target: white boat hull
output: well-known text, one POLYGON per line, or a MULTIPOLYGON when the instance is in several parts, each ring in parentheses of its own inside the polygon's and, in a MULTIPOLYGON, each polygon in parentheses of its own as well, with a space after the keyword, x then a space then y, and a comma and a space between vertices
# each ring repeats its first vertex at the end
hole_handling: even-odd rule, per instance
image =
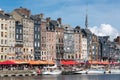
POLYGON ((120 70, 119 69, 115 70, 117 69, 113 69, 109 71, 111 72, 109 73, 114 74, 120 74, 120 70))
POLYGON ((81 71, 76 71, 73 73, 78 74, 86 74, 88 72, 85 70, 79 70, 81 71))
POLYGON ((93 69, 89 70, 88 69, 87 74, 104 74, 105 72, 105 70, 96 70, 98 69, 94 70, 95 69, 91 70, 93 69))
POLYGON ((44 75, 57 75, 62 73, 62 71, 45 71, 41 73, 44 75))

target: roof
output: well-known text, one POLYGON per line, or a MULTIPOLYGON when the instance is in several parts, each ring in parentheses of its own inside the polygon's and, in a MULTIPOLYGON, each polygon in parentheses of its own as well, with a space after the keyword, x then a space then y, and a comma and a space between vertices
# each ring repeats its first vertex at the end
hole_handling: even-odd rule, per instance
POLYGON ((89 34, 93 34, 92 33, 89 29, 84 29, 85 32, 89 34))
POLYGON ((58 24, 56 20, 51 20, 50 23, 51 24, 54 26, 58 26, 58 24))
POLYGON ((38 15, 32 15, 29 17, 33 20, 41 20, 39 13, 38 15))
POLYGON ((0 18, 8 19, 8 17, 6 15, 2 14, 0 14, 0 18))
POLYGON ((14 11, 22 17, 23 18, 32 20, 31 19, 31 18, 23 13, 21 14, 20 12, 16 11, 14 11))

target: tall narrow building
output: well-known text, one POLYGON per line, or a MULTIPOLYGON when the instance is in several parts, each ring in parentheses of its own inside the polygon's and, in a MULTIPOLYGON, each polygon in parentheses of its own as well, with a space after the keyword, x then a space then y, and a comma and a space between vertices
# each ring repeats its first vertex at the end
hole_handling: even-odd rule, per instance
POLYGON ((11 13, 13 17, 15 20, 16 21, 18 21, 22 24, 23 28, 23 41, 22 54, 20 52, 21 56, 21 59, 28 60, 33 60, 34 58, 34 49, 33 45, 34 37, 34 24, 33 20, 30 19, 30 10, 29 10, 25 8, 19 7, 21 8, 15 9, 14 9, 12 13, 11 13))
POLYGON ((32 14, 31 19, 34 20, 34 59, 37 60, 41 60, 41 52, 42 54, 41 47, 41 31, 42 27, 41 26, 42 22, 44 19, 43 20, 44 15, 41 13, 42 14, 33 15, 32 14))
POLYGON ((58 18, 56 22, 57 25, 55 27, 56 41, 56 58, 59 60, 63 59, 64 53, 64 29, 62 25, 62 19, 60 18, 58 18))
POLYGON ((15 45, 15 33, 14 35, 15 31, 15 21, 10 14, 3 12, 5 11, 0 11, 0 60, 1 60, 15 59, 15 53, 14 55, 15 51, 15 47, 14 49, 15 45))
POLYGON ((79 61, 81 60, 82 50, 82 38, 81 27, 80 26, 76 26, 74 29, 74 60, 79 61))

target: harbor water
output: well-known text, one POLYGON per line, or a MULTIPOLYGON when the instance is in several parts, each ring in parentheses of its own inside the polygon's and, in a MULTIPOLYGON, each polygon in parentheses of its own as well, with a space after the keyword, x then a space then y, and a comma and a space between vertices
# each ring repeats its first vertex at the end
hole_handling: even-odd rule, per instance
POLYGON ((109 74, 95 75, 91 74, 93 75, 87 75, 89 74, 83 75, 78 74, 76 75, 46 75, 32 76, 28 76, 22 77, 24 76, 12 77, 0 77, 0 80, 120 80, 120 74, 109 74))

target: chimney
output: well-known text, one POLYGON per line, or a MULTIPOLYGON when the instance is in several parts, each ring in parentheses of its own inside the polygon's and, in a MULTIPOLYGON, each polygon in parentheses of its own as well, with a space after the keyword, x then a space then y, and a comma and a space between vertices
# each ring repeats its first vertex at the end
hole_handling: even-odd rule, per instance
POLYGON ((58 24, 62 24, 62 20, 63 19, 59 18, 56 20, 60 23, 58 24))
POLYGON ((49 23, 50 21, 50 17, 48 17, 47 19, 46 17, 46 22, 49 23))
POLYGON ((42 13, 40 13, 39 18, 43 18, 42 19, 44 18, 44 14, 42 13))

